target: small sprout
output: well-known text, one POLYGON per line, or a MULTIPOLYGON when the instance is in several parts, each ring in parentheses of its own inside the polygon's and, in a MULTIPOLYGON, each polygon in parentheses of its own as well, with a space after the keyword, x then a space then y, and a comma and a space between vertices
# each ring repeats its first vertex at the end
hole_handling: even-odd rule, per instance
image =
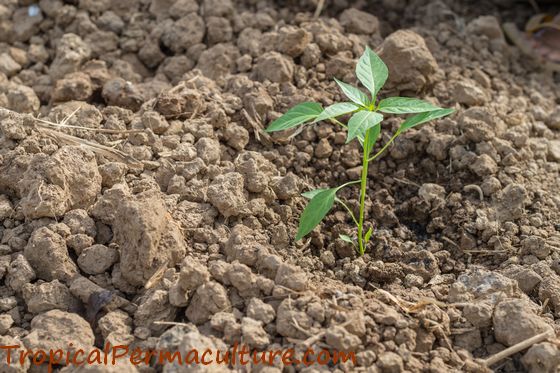
POLYGON ((367 190, 368 163, 379 157, 398 136, 409 129, 432 120, 444 117, 454 112, 454 110, 441 108, 423 100, 405 97, 391 97, 377 101, 378 93, 388 78, 388 70, 385 63, 367 46, 356 67, 356 77, 368 91, 369 95, 358 88, 335 79, 342 92, 351 102, 336 103, 323 109, 319 103, 307 102, 297 105, 269 125, 267 132, 279 131, 328 120, 347 129, 347 143, 357 138, 363 148, 361 180, 352 181, 335 188, 314 190, 301 194, 310 200, 301 215, 296 240, 301 239, 313 230, 324 218, 336 202, 346 209, 357 227, 357 244, 350 236, 341 234, 339 238, 355 247, 360 255, 364 254, 373 234, 373 226, 364 233, 365 201, 367 190), (384 118, 383 114, 414 114, 406 119, 386 144, 375 154, 371 154, 381 132, 381 123, 384 118), (343 188, 355 184, 360 184, 359 214, 357 218, 348 206, 335 195, 343 188), (336 118, 345 115, 352 115, 346 125, 336 118))
POLYGON ((354 241, 350 236, 342 234, 341 235, 340 233, 339 238, 344 241, 352 244, 353 245, 354 245, 354 241))
POLYGON ((368 231, 366 233, 364 237, 365 244, 366 244, 370 241, 373 231, 373 227, 370 227, 368 231))

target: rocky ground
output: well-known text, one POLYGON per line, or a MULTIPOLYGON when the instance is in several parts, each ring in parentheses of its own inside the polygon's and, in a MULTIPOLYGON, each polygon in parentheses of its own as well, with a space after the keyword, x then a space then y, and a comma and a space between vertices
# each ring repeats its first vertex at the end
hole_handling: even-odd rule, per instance
MULTIPOLYGON (((490 366, 500 372, 554 372, 560 363, 560 351, 553 332, 560 330, 560 178, 560 81, 506 42, 500 21, 524 22, 533 13, 529 3, 491 2, 470 5, 455 1, 327 1, 320 18, 314 19, 315 1, 227 0, 40 0, 0 0, 0 108, 0 148, 0 345, 21 344, 30 349, 101 347, 106 343, 173 350, 221 348, 240 342, 259 350, 295 348, 299 357, 307 347, 356 351, 358 364, 302 367, 229 366, 233 372, 324 371, 412 372, 489 371, 484 359, 542 332, 550 332, 551 337, 490 366), (295 103, 312 99, 326 105, 342 98, 331 78, 354 82, 353 66, 367 44, 376 49, 390 68, 386 94, 414 95, 458 111, 453 116, 405 133, 371 169, 367 205, 368 222, 376 228, 367 254, 361 258, 337 236, 351 233, 352 225, 343 210, 335 210, 309 238, 294 243, 298 219, 305 202, 300 193, 311 188, 333 185, 358 178, 361 160, 357 143, 345 145, 345 132, 325 122, 298 133, 264 134, 264 127, 295 103)), ((194 368, 168 364, 154 367, 123 365, 102 371, 154 372, 228 371, 224 366, 194 368)), ((0 372, 46 371, 28 364, 7 366, 4 352, 0 362, 0 372)), ((392 117, 383 124, 385 141, 400 122, 392 117)), ((343 195, 355 209, 358 191, 348 187, 343 195)), ((100 369, 65 367, 65 373, 100 369)))

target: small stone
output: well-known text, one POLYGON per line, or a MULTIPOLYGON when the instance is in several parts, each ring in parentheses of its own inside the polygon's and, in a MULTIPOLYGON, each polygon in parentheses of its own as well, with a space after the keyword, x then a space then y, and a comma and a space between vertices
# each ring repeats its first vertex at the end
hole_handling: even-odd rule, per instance
POLYGON ((71 209, 82 208, 88 208, 96 199, 101 189, 101 177, 98 172, 95 154, 85 148, 74 146, 62 146, 51 155, 40 153, 34 154, 29 165, 17 183, 17 189, 21 199, 19 204, 25 217, 31 219, 46 217, 61 216, 71 209))
POLYGON ((79 101, 86 101, 93 95, 93 86, 90 78, 86 73, 76 72, 65 76, 65 77, 56 81, 51 97, 54 102, 65 102, 74 100, 79 101))
MULTIPOLYGON (((300 310, 296 307, 294 299, 286 298, 280 304, 277 309, 276 327, 277 331, 280 336, 301 339, 306 339, 309 335, 299 330, 302 328, 313 334, 313 327, 312 329, 313 319, 307 313, 300 310), (299 329, 294 326, 294 320, 299 325, 299 329)), ((342 327, 345 333, 347 333, 342 327)))
POLYGON ((227 144, 238 151, 243 150, 249 142, 250 136, 248 131, 244 127, 231 123, 226 128, 224 133, 224 137, 227 142, 227 144))
POLYGON ((383 42, 379 55, 386 62, 389 72, 389 76, 387 82, 387 89, 395 88, 401 91, 411 91, 416 92, 421 90, 432 81, 432 76, 438 68, 437 63, 427 46, 424 39, 418 34, 409 30, 399 30, 389 35, 383 42))
POLYGON ((137 111, 140 107, 144 99, 140 90, 136 85, 119 77, 108 80, 103 86, 101 94, 107 104, 113 106, 117 106, 134 111, 137 111))
POLYGON ((211 45, 219 43, 227 42, 231 40, 233 35, 233 31, 230 23, 228 19, 221 17, 210 17, 206 20, 207 32, 207 39, 209 44, 211 45))
POLYGON ((223 332, 226 328, 231 326, 237 324, 237 320, 233 314, 229 312, 218 312, 211 317, 210 324, 213 329, 223 332))
POLYGON ((32 313, 37 314, 56 309, 67 311, 78 304, 77 303, 71 294, 67 286, 57 280, 53 280, 55 281, 38 284, 25 284, 22 288, 22 295, 26 303, 28 311, 32 313))
POLYGON ((481 333, 479 329, 473 329, 475 330, 470 330, 463 332, 460 334, 455 335, 454 340, 455 346, 462 348, 470 352, 472 352, 481 347, 482 347, 483 343, 481 333))
POLYGON ((279 267, 277 271, 275 279, 275 283, 278 285, 284 286, 295 291, 304 291, 307 287, 307 277, 304 271, 300 268, 286 263, 282 263, 279 267))
POLYGON ((483 177, 495 174, 498 170, 498 166, 494 160, 490 156, 486 154, 481 155, 476 157, 473 163, 469 165, 470 170, 480 177, 483 177))
POLYGON ((116 249, 112 247, 108 247, 100 244, 97 244, 84 249, 79 256, 77 260, 80 269, 88 274, 101 274, 108 270, 118 259, 118 253, 116 249))
POLYGON ((4 221, 6 219, 10 218, 14 212, 12 205, 10 201, 6 195, 0 194, 0 221, 4 221))
POLYGON ((132 285, 143 286, 154 274, 158 269, 165 265, 172 267, 177 264, 184 258, 186 251, 185 242, 177 224, 172 224, 168 214, 166 205, 161 193, 156 190, 149 190, 131 196, 118 184, 111 189, 107 190, 91 209, 92 215, 106 223, 111 224, 114 235, 114 241, 119 247, 119 265, 123 278, 132 285))
POLYGON ((231 0, 203 0, 202 5, 202 10, 203 14, 207 17, 213 16, 222 17, 227 17, 231 15, 234 10, 234 6, 231 0))
POLYGON ((169 127, 169 124, 166 119, 162 115, 157 112, 153 111, 147 111, 142 114, 141 120, 144 127, 151 129, 154 133, 159 135, 164 134, 169 127))
POLYGON ((340 326, 335 326, 328 329, 325 334, 325 339, 328 345, 339 351, 353 351, 361 344, 361 340, 356 336, 348 332, 347 330, 340 326))
POLYGON ((207 165, 217 163, 220 158, 220 144, 217 140, 209 138, 202 138, 197 141, 196 145, 197 153, 198 157, 202 159, 207 165))
POLYGON ((169 294, 168 292, 169 300, 169 301, 172 306, 179 307, 186 307, 188 304, 188 294, 185 289, 182 288, 179 284, 180 283, 174 283, 169 289, 169 294))
MULTIPOLYGON (((560 130, 560 106, 556 106, 556 108, 551 112, 546 121, 546 125, 551 129, 556 130, 560 130)), ((558 153, 559 157, 559 161, 560 159, 560 152, 558 153)), ((560 144, 559 146, 558 144, 559 148, 560 150, 560 144)))
POLYGON ((534 373, 553 372, 557 370, 558 366, 560 366, 560 352, 558 348, 554 343, 547 342, 532 345, 522 358, 521 361, 523 365, 529 373, 534 373))
POLYGON ((451 287, 449 291, 449 298, 451 302, 464 301, 466 296, 474 296, 475 298, 479 298, 496 293, 503 293, 507 296, 515 296, 518 292, 517 283, 514 281, 496 272, 479 269, 477 268, 462 274, 458 277, 456 282, 451 287))
POLYGON ((508 268, 502 273, 506 276, 517 281, 519 287, 524 293, 528 294, 532 293, 537 286, 543 281, 542 277, 533 270, 522 266, 513 266, 508 268))
POLYGON ((96 233, 96 229, 95 222, 88 214, 86 210, 82 209, 75 209, 67 212, 64 216, 63 222, 70 230, 70 234, 87 234, 88 236, 95 237, 96 233))
POLYGON ((102 178, 102 186, 104 187, 111 188, 113 185, 124 182, 124 176, 127 170, 127 166, 123 163, 117 162, 109 162, 102 165, 98 168, 100 174, 102 178))
POLYGON ((188 15, 192 13, 197 13, 199 9, 199 5, 196 0, 176 0, 173 4, 169 9, 169 15, 174 18, 181 18, 188 15))
POLYGON ((213 314, 230 308, 231 305, 225 288, 221 284, 211 281, 202 285, 198 288, 193 296, 189 305, 186 310, 185 314, 188 319, 195 324, 201 324, 209 320, 213 314))
POLYGON ((478 328, 489 327, 492 323, 492 317, 494 309, 493 305, 485 302, 478 302, 476 303, 470 303, 466 304, 463 308, 463 316, 473 325, 478 328))
POLYGON ((0 56, 0 73, 1 73, 5 74, 9 79, 11 77, 21 70, 21 66, 7 53, 1 53, 0 56))
POLYGON ((168 291, 158 289, 147 293, 134 313, 134 325, 138 326, 143 325, 149 328, 153 332, 159 334, 168 328, 155 322, 164 321, 171 321, 175 319, 177 312, 176 308, 171 306, 169 302, 168 291))
POLYGON ((483 192, 484 196, 492 196, 501 189, 501 182, 496 177, 492 176, 489 176, 485 178, 480 186, 483 192))
POLYGON ((208 188, 207 196, 210 203, 225 217, 236 216, 243 212, 246 206, 247 202, 244 190, 244 179, 241 174, 234 172, 230 172, 219 176, 214 179, 208 188))
MULTIPOLYGON (((14 321, 11 315, 7 314, 1 314, 0 317, 0 335, 5 335, 10 328, 14 323, 14 321)), ((1 364, 0 366, 0 370, 2 370, 1 364)))
POLYGON ((498 303, 494 312, 493 320, 494 334, 497 341, 507 346, 511 346, 528 339, 538 334, 548 331, 552 333, 554 329, 536 313, 538 307, 526 300, 520 299, 510 299, 498 303))
POLYGON ((196 14, 188 14, 168 26, 164 31, 161 40, 163 44, 176 54, 185 52, 192 46, 202 42, 205 34, 205 24, 203 19, 196 14))
POLYGON ((299 56, 304 53, 306 49, 312 38, 311 34, 305 30, 294 26, 285 26, 280 28, 278 32, 278 51, 294 58, 299 56))
POLYGON ((350 33, 360 34, 364 34, 368 35, 377 32, 379 29, 379 22, 377 18, 373 15, 369 13, 359 10, 355 8, 348 8, 342 12, 340 18, 340 22, 343 27, 345 27, 346 31, 350 33))
POLYGON ((501 40, 505 40, 504 36, 500 22, 496 17, 492 16, 479 16, 471 21, 467 26, 467 31, 474 35, 485 35, 491 40, 497 39, 501 40))
POLYGON ((534 255, 541 260, 546 259, 551 252, 550 246, 546 244, 545 240, 543 238, 536 236, 529 236, 521 241, 522 250, 526 253, 530 253, 534 255))
POLYGON ((233 262, 226 276, 229 281, 238 292, 241 297, 245 298, 250 297, 254 297, 258 296, 260 292, 257 283, 257 277, 253 274, 251 270, 247 265, 236 262, 233 262))
POLYGON ((203 265, 197 261, 188 258, 183 261, 179 275, 178 283, 181 287, 186 290, 196 290, 200 286, 206 283, 210 280, 210 274, 206 266, 203 265))
POLYGON ((302 183, 298 176, 290 172, 285 176, 276 180, 272 186, 276 195, 279 199, 286 200, 300 195, 302 186, 302 183))
POLYGON ((429 183, 425 183, 419 188, 418 192, 418 196, 420 197, 433 208, 440 208, 445 205, 445 201, 446 193, 445 188, 437 184, 429 183))
POLYGON ((79 256, 83 250, 88 247, 92 246, 94 243, 94 238, 88 235, 81 233, 77 234, 69 235, 66 239, 66 243, 67 247, 71 249, 79 256))
MULTIPOLYGON (((195 146, 191 144, 187 143, 180 143, 173 151, 171 154, 171 158, 177 161, 192 161, 196 159, 197 154, 197 150, 195 146)), ((201 150, 201 154, 202 152, 204 150, 201 150)), ((202 159, 200 159, 203 163, 202 159)))
POLYGON ((424 279, 421 276, 408 273, 405 277, 405 285, 408 287, 416 287, 420 288, 424 283, 424 279))
POLYGON ((542 272, 543 278, 538 287, 538 296, 541 302, 548 302, 548 303, 554 311, 555 315, 560 315, 560 277, 556 274, 545 276, 547 275, 542 272))
POLYGON ((454 100, 462 104, 469 106, 479 106, 484 104, 490 100, 490 97, 487 91, 478 86, 474 81, 468 80, 458 81, 454 86, 453 91, 453 96, 454 100))
POLYGON ((525 187, 519 184, 511 183, 506 186, 497 197, 497 201, 496 205, 499 219, 502 223, 509 221, 512 221, 522 216, 527 201, 528 193, 525 187))
POLYGON ((322 54, 320 47, 314 43, 310 43, 305 50, 301 58, 301 62, 306 68, 310 68, 316 66, 320 62, 322 54))
POLYGON ((319 141, 319 142, 315 148, 314 152, 316 157, 319 158, 328 158, 332 153, 333 149, 328 140, 328 139, 324 138, 319 141))
POLYGON ((560 162, 560 140, 549 140, 548 143, 548 156, 551 160, 556 162, 560 162))
POLYGON ((147 67, 151 68, 155 68, 165 59, 166 55, 162 52, 158 43, 152 40, 147 40, 140 49, 138 53, 138 57, 147 67))
POLYGON ((264 329, 259 321, 252 319, 248 317, 243 317, 241 325, 241 330, 244 342, 248 344, 251 348, 264 349, 270 342, 270 337, 264 329))
POLYGON ((322 251, 320 255, 320 259, 322 263, 329 267, 331 267, 335 265, 336 263, 336 259, 334 255, 331 251, 322 251))
POLYGON ((267 52, 258 58, 254 70, 257 80, 263 82, 267 80, 274 83, 283 83, 292 81, 295 69, 293 61, 289 58, 277 52, 267 52))
POLYGON ((102 335, 106 339, 112 334, 117 334, 126 335, 132 333, 132 326, 133 320, 127 313, 120 310, 116 310, 107 313, 101 317, 99 319, 97 323, 102 335))
POLYGON ((15 291, 20 291, 25 284, 29 283, 36 278, 35 272, 30 264, 27 260, 24 255, 18 254, 15 258, 10 264, 8 268, 5 280, 8 287, 15 291))
POLYGON ((24 85, 17 85, 13 84, 10 88, 6 95, 8 100, 7 105, 8 109, 12 110, 19 113, 35 113, 40 107, 40 101, 33 89, 24 85))
POLYGON ((235 72, 236 61, 240 56, 239 50, 236 47, 229 43, 219 43, 205 50, 201 53, 196 66, 203 74, 205 76, 216 81, 222 81, 227 75, 235 72))
POLYGON ((34 317, 31 323, 31 330, 30 334, 23 338, 23 343, 28 349, 48 351, 61 349, 73 353, 79 350, 87 351, 93 347, 95 339, 92 329, 88 322, 75 313, 70 313, 58 310, 52 310, 34 317))
POLYGON ((1 298, 0 299, 0 311, 4 312, 12 309, 16 307, 18 302, 17 303, 17 299, 13 296, 5 296, 1 298))
POLYGON ((397 354, 393 352, 387 351, 388 352, 381 353, 378 358, 377 364, 380 369, 382 373, 398 373, 404 371, 403 361, 401 357, 397 354))
POLYGON ((77 72, 82 64, 91 56, 91 48, 77 35, 70 33, 63 35, 57 43, 55 57, 49 68, 49 74, 53 80, 59 79, 70 73, 77 72))
POLYGON ((69 256, 65 240, 58 234, 45 227, 43 227, 34 231, 27 245, 24 250, 24 255, 34 269, 38 277, 46 281, 58 280, 67 281, 78 273, 76 266, 69 256))
POLYGON ((266 303, 264 303, 261 299, 257 298, 251 298, 247 306, 247 317, 256 320, 263 322, 263 324, 267 324, 273 321, 275 317, 275 312, 274 308, 270 305, 266 303))

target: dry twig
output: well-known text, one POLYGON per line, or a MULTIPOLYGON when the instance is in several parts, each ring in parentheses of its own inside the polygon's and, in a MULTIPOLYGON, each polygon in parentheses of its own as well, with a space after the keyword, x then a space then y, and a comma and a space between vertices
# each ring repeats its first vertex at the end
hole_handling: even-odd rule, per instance
MULTIPOLYGON (((131 133, 128 131, 100 129, 94 129, 85 127, 68 125, 67 122, 77 111, 77 109, 60 123, 56 123, 31 116, 35 122, 37 131, 58 141, 71 145, 83 147, 109 158, 126 164, 133 168, 142 168, 143 164, 131 156, 121 151, 71 135, 58 131, 59 128, 69 128, 90 130, 99 132, 118 133, 131 133)), ((20 115, 24 115, 5 108, 0 107, 0 113, 7 112, 9 116, 20 115)))
POLYGON ((552 332, 549 331, 539 334, 528 339, 518 343, 508 348, 493 355, 486 359, 482 360, 482 363, 489 367, 506 358, 530 347, 535 344, 539 343, 553 336, 552 332))

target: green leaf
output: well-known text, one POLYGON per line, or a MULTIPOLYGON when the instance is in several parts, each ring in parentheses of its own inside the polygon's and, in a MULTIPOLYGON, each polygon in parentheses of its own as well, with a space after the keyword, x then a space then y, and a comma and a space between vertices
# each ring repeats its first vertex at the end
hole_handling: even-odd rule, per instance
POLYGON ((367 130, 379 124, 383 119, 383 115, 376 112, 366 111, 359 111, 353 115, 350 119, 348 123, 348 128, 347 143, 353 139, 361 135, 363 136, 367 130))
POLYGON ((363 140, 361 141, 364 148, 364 151, 369 155, 374 146, 378 139, 381 131, 381 127, 382 126, 378 125, 373 127, 368 130, 369 135, 368 136, 368 144, 363 145, 363 140))
POLYGON ((266 132, 271 132, 280 131, 292 128, 314 119, 323 111, 322 107, 320 104, 312 102, 306 102, 296 105, 279 118, 272 122, 266 130, 266 132))
POLYGON ((356 67, 356 74, 361 83, 370 91, 373 99, 374 99, 381 88, 385 83, 388 77, 388 69, 384 62, 367 46, 363 54, 360 58, 356 67))
POLYGON ((421 100, 413 98, 403 97, 390 97, 392 98, 387 98, 380 101, 377 109, 382 112, 386 113, 397 114, 420 113, 432 111, 441 110, 441 108, 434 105, 428 102, 421 100))
POLYGON ((308 199, 312 199, 314 197, 319 193, 326 190, 330 190, 327 188, 321 188, 317 189, 305 192, 301 194, 304 197, 308 199))
POLYGON ((370 227, 368 231, 366 233, 364 237, 364 239, 366 244, 370 241, 373 231, 373 227, 370 227))
POLYGON ((454 112, 454 109, 440 109, 438 110, 417 114, 406 119, 401 125, 398 132, 401 133, 411 128, 429 121, 443 117, 448 115, 454 112))
POLYGON ((339 238, 344 241, 349 243, 354 244, 354 242, 350 236, 342 234, 339 234, 339 238))
POLYGON ((295 240, 299 240, 309 233, 319 224, 334 205, 335 195, 339 188, 333 188, 331 189, 322 190, 314 195, 305 208, 300 218, 298 231, 295 240))
POLYGON ((318 122, 324 120, 334 118, 343 115, 351 113, 359 109, 359 107, 353 103, 336 103, 325 108, 321 114, 313 121, 318 122))
POLYGON ((353 102, 357 104, 365 107, 369 106, 370 100, 368 96, 359 89, 341 81, 335 78, 336 83, 337 83, 345 95, 353 102))

